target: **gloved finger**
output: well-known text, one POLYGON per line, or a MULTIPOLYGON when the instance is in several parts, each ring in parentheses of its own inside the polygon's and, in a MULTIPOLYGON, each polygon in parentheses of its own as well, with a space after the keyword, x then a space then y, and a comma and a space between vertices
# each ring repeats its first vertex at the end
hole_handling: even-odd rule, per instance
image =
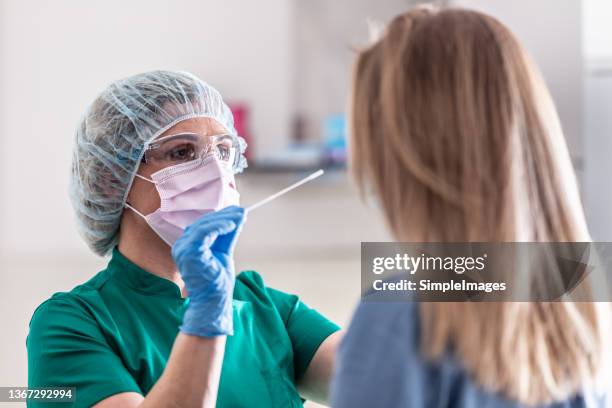
POLYGON ((235 205, 232 205, 225 207, 215 213, 220 213, 239 212, 244 212, 244 208, 240 206, 235 205))
POLYGON ((208 263, 213 256, 210 247, 219 234, 213 232, 207 235, 201 241, 184 241, 179 244, 178 240, 172 248, 172 255, 175 262, 179 267, 179 271, 182 272, 181 267, 182 263, 186 261, 188 262, 195 261, 199 263, 208 263))
POLYGON ((185 229, 191 229, 215 220, 230 218, 230 219, 238 213, 245 212, 241 207, 234 206, 230 206, 217 211, 211 212, 203 215, 197 219, 185 229))
POLYGON ((201 217, 188 227, 188 230, 196 230, 204 228, 212 223, 229 220, 235 222, 237 225, 243 218, 245 212, 243 208, 235 206, 227 207, 222 210, 215 212, 213 216, 207 217, 206 215, 201 217))
POLYGON ((181 237, 176 241, 172 248, 172 254, 174 259, 176 260, 184 254, 191 252, 189 251, 199 252, 202 245, 205 241, 205 237, 209 237, 208 246, 212 245, 218 235, 230 232, 236 228, 236 224, 230 220, 217 220, 185 231, 181 237))
POLYGON ((229 232, 224 234, 220 234, 213 244, 211 248, 213 251, 221 253, 228 254, 232 253, 243 225, 246 220, 246 214, 243 208, 237 207, 235 208, 241 211, 232 214, 232 221, 236 224, 236 228, 229 232))
POLYGON ((185 239, 183 239, 189 243, 199 243, 203 241, 205 237, 213 234, 218 235, 223 235, 231 232, 237 228, 236 222, 230 219, 222 219, 208 222, 200 225, 196 225, 183 235, 185 239))

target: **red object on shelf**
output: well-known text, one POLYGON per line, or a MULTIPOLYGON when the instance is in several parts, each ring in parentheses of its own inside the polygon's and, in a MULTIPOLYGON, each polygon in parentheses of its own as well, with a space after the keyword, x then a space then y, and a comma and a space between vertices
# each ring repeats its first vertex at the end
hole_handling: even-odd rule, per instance
POLYGON ((250 131, 249 122, 248 124, 250 110, 249 106, 245 103, 227 103, 233 115, 234 119, 234 126, 239 136, 243 137, 249 147, 247 149, 244 156, 248 159, 250 159, 252 155, 252 144, 253 140, 250 131))

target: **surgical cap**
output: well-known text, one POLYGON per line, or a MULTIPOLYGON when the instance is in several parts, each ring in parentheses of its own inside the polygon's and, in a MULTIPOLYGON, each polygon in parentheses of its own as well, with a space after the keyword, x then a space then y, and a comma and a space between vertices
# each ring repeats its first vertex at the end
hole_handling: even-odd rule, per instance
POLYGON ((133 76, 113 83, 98 96, 82 117, 76 131, 70 186, 70 198, 76 214, 79 231, 90 248, 99 255, 107 255, 118 242, 119 225, 128 193, 146 148, 151 141, 176 124, 190 118, 212 118, 227 129, 228 133, 238 138, 233 122, 233 116, 218 91, 188 72, 154 71, 133 76))

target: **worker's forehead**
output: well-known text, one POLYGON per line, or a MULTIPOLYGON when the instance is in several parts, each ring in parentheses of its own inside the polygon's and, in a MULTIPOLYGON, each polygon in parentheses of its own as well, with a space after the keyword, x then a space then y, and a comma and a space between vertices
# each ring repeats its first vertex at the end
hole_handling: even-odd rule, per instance
POLYGON ((179 122, 167 130, 158 137, 159 138, 169 135, 180 133, 196 133, 202 135, 216 135, 224 133, 227 133, 227 129, 216 120, 211 118, 206 118, 200 117, 198 118, 191 118, 179 122))

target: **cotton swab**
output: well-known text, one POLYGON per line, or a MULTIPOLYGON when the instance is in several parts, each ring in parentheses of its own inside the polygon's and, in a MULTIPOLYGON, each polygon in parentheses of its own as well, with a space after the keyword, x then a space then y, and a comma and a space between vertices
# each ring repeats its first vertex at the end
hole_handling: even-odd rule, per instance
POLYGON ((265 198, 246 208, 246 214, 257 208, 264 205, 285 194, 298 187, 319 177, 324 174, 324 169, 320 169, 315 172, 311 174, 303 179, 265 198))

